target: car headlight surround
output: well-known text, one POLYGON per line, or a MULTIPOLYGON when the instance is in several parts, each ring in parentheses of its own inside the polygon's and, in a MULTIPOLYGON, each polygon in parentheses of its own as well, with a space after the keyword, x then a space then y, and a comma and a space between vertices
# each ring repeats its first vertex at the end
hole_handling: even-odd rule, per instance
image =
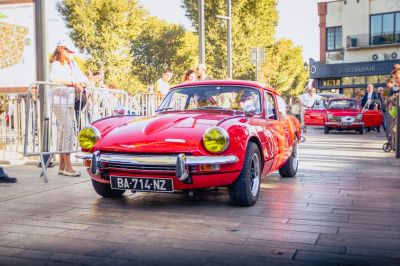
POLYGON ((333 118, 333 114, 329 113, 327 116, 328 121, 329 120, 332 120, 333 118))
POLYGON ((212 127, 205 131, 203 135, 203 142, 204 148, 208 151, 212 153, 219 153, 224 151, 228 148, 230 140, 228 132, 224 129, 220 127, 214 126, 216 127, 212 127))
POLYGON ((82 148, 88 150, 92 148, 95 144, 101 137, 101 133, 100 132, 97 128, 92 126, 87 126, 89 127, 85 127, 79 132, 78 137, 79 144, 81 147, 82 148))

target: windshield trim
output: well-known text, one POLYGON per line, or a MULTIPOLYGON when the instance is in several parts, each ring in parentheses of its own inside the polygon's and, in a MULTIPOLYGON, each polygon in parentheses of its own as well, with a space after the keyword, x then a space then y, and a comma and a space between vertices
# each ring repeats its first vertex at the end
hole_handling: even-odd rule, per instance
MULTIPOLYGON (((214 86, 217 87, 238 87, 251 89, 257 91, 259 95, 260 112, 254 114, 258 116, 262 115, 263 111, 263 96, 260 90, 264 91, 266 89, 262 88, 258 88, 253 86, 234 84, 230 85, 206 84, 202 84, 200 85, 192 85, 177 87, 172 88, 164 98, 161 103, 158 109, 163 109, 166 102, 170 97, 170 94, 174 93, 177 90, 193 88, 206 87, 214 86)), ((172 110, 172 109, 168 111, 197 111, 201 109, 192 109, 176 110, 172 110)), ((230 110, 238 112, 243 111, 243 110, 226 109, 226 110, 230 110)), ((203 110, 200 111, 204 111, 204 108, 203 110)), ((217 110, 219 109, 214 109, 217 110)))

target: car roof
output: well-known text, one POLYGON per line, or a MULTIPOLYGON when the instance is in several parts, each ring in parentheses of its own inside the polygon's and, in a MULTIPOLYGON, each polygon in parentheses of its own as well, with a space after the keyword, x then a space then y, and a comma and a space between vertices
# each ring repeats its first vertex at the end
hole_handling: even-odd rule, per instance
POLYGON ((208 80, 204 81, 199 81, 184 83, 178 85, 173 87, 171 90, 187 87, 196 86, 218 85, 223 86, 243 86, 254 87, 260 89, 264 89, 268 91, 276 94, 279 95, 279 94, 275 89, 270 86, 258 82, 246 80, 208 80))

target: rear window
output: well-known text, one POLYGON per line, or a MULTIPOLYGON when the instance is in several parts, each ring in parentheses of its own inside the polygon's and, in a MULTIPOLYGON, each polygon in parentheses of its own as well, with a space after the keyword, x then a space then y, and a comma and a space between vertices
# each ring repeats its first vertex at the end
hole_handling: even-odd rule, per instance
POLYGON ((357 101, 353 100, 332 100, 329 102, 328 109, 360 109, 359 103, 357 101))

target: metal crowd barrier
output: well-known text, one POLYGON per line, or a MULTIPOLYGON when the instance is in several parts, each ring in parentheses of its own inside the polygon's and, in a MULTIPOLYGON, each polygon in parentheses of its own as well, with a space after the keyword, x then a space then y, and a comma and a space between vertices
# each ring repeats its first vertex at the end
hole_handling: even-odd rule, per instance
POLYGON ((23 134, 25 127, 25 115, 24 117, 25 109, 25 99, 16 94, 2 94, 1 97, 3 111, 0 114, 0 160, 7 160, 11 158, 18 160, 23 159, 23 156, 20 151, 23 150, 24 141, 23 134))
POLYGON ((57 154, 74 153, 79 151, 77 135, 81 128, 88 125, 95 120, 108 116, 114 115, 114 109, 119 108, 129 109, 129 97, 125 91, 116 89, 92 88, 87 88, 77 96, 75 94, 75 89, 54 83, 36 81, 30 85, 27 92, 25 106, 25 120, 23 129, 24 133, 24 156, 40 156, 42 171, 40 176, 44 177, 45 182, 48 182, 46 171, 51 160, 57 154), (60 142, 61 136, 69 141, 60 142), (39 94, 44 91, 46 95, 39 94), (75 102, 79 97, 77 105, 75 102))
POLYGON ((130 101, 129 105, 130 107, 130 111, 134 114, 140 115, 143 116, 150 116, 155 114, 155 112, 160 105, 164 97, 160 94, 156 94, 150 93, 152 94, 138 94, 134 96, 130 97, 130 101))

